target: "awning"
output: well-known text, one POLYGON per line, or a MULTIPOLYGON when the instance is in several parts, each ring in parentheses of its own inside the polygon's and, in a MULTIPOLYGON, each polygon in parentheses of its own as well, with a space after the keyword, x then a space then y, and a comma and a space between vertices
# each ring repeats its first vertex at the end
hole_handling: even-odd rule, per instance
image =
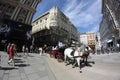
POLYGON ((112 39, 111 39, 106 42, 109 43, 113 41, 112 39))

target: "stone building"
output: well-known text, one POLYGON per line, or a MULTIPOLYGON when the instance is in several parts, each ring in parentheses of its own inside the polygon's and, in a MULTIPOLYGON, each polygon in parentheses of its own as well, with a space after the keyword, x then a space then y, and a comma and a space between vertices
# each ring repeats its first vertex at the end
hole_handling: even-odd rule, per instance
POLYGON ((93 32, 90 32, 86 33, 87 35, 88 46, 94 51, 95 51, 96 43, 96 37, 94 33, 93 32))
POLYGON ((31 39, 31 35, 30 33, 32 28, 31 24, 33 16, 36 11, 36 9, 37 5, 42 1, 40 0, 0 0, 0 45, 3 45, 1 46, 0 47, 3 47, 4 44, 9 42, 13 42, 17 44, 18 45, 20 45, 20 47, 27 42, 29 42, 30 37, 31 39))
POLYGON ((85 45, 90 47, 94 52, 96 48, 96 37, 94 33, 92 32, 88 32, 86 33, 81 33, 80 36, 80 43, 85 44, 85 45))
POLYGON ((81 33, 80 36, 80 43, 87 45, 88 45, 87 34, 85 33, 81 33))
POLYGON ((102 12, 103 16, 102 21, 101 21, 99 30, 101 39, 102 45, 109 45, 107 46, 112 47, 116 46, 116 43, 120 43, 120 0, 102 0, 102 12))
POLYGON ((63 42, 65 44, 70 44, 78 41, 78 32, 76 27, 70 22, 68 17, 63 14, 64 13, 60 11, 58 7, 54 6, 56 7, 54 7, 48 11, 43 14, 33 21, 32 26, 33 26, 32 29, 32 34, 34 38, 34 44, 37 46, 43 46, 44 44, 49 45, 57 45, 59 41, 63 42))

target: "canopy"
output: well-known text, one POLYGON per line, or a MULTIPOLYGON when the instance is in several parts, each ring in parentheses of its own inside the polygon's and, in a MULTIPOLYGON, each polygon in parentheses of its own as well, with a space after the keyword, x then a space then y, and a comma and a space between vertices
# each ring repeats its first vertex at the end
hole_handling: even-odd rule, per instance
POLYGON ((113 41, 114 40, 110 39, 107 41, 109 43, 113 41))

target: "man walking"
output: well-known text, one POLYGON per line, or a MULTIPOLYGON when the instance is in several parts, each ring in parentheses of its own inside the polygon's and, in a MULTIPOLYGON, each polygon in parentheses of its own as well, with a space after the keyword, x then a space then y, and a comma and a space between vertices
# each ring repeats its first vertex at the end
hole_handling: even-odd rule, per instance
POLYGON ((41 56, 42 54, 42 47, 39 47, 39 52, 41 56))
POLYGON ((8 42, 7 49, 7 53, 9 57, 9 61, 10 59, 9 53, 10 51, 9 52, 11 44, 9 43, 8 42))
POLYGON ((24 57, 25 55, 25 46, 24 44, 22 48, 23 54, 24 57))

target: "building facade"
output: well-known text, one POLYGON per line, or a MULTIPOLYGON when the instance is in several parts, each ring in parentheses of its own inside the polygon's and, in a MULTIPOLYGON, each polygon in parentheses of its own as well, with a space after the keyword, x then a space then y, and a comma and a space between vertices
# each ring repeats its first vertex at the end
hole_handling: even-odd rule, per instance
POLYGON ((89 32, 85 34, 87 34, 87 37, 88 45, 94 52, 96 49, 96 37, 94 33, 93 32, 89 32))
POLYGON ((85 33, 81 33, 80 36, 80 43, 87 45, 88 45, 87 34, 85 33))
POLYGON ((56 7, 54 7, 48 11, 43 14, 35 20, 33 21, 32 26, 33 26, 32 29, 32 34, 35 40, 34 39, 34 44, 37 46, 43 46, 44 44, 49 45, 58 45, 56 44, 60 41, 64 43, 65 44, 70 44, 75 42, 78 41, 78 33, 80 32, 78 32, 76 27, 70 22, 68 17, 67 17, 60 11, 58 7, 54 6, 56 7))
POLYGON ((113 46, 112 47, 116 46, 116 43, 120 43, 120 0, 102 0, 102 12, 103 16, 102 21, 101 21, 99 30, 101 39, 102 45, 108 45, 109 47, 113 46))
POLYGON ((0 16, 1 14, 0 21, 0 44, 3 45, 4 43, 13 42, 17 44, 18 46, 19 44, 21 48, 22 44, 25 44, 25 42, 28 42, 31 36, 30 32, 31 32, 32 27, 31 24, 33 16, 36 11, 36 9, 37 5, 42 1, 40 0, 1 0, 0 3, 0 16))
POLYGON ((99 30, 96 34, 96 50, 101 50, 102 45, 101 47, 101 43, 100 38, 101 40, 99 30))
POLYGON ((81 33, 80 36, 80 43, 85 44, 87 46, 89 46, 94 52, 96 49, 96 37, 94 33, 92 32, 89 32, 85 33, 81 33))

